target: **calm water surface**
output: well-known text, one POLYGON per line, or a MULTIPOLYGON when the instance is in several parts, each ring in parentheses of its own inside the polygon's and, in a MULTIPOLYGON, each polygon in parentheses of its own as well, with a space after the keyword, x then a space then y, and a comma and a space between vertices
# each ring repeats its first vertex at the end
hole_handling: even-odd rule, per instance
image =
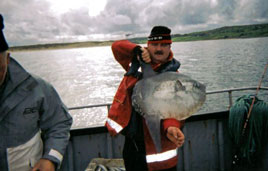
MULTIPOLYGON (((102 103, 111 103, 118 86, 124 73, 124 71, 114 59, 110 47, 98 47, 71 49, 22 52, 13 52, 11 56, 16 59, 30 72, 40 76, 51 83, 57 90, 65 104, 69 107, 99 104, 102 103)), ((264 69, 266 63, 268 63, 268 38, 255 38, 253 39, 213 40, 209 41, 183 42, 173 43, 172 48, 175 58, 181 62, 180 72, 190 76, 195 79, 203 83, 207 86, 207 91, 212 91, 222 89, 257 86, 264 69)), ((73 128, 89 126, 102 125, 107 115, 107 108, 98 108, 70 111, 74 119, 73 128)), ((200 113, 207 111, 224 109, 228 108, 228 99, 227 95, 209 95, 200 113)), ((268 73, 266 73, 262 85, 268 87, 268 73)), ((260 97, 268 102, 267 92, 261 92, 260 97)), ((242 94, 234 94, 234 100, 242 94)), ((244 92, 244 94, 256 92, 254 91, 244 92)))

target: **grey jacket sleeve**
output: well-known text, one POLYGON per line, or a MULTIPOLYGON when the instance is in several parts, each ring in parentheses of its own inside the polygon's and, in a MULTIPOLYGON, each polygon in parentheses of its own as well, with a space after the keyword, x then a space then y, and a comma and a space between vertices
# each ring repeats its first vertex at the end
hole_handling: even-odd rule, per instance
POLYGON ((44 149, 43 158, 48 159, 56 163, 59 168, 66 148, 68 144, 69 137, 69 133, 72 123, 72 118, 68 112, 66 107, 62 102, 58 94, 54 88, 49 84, 44 82, 42 88, 44 92, 44 98, 42 102, 40 121, 40 126, 44 144, 44 149))

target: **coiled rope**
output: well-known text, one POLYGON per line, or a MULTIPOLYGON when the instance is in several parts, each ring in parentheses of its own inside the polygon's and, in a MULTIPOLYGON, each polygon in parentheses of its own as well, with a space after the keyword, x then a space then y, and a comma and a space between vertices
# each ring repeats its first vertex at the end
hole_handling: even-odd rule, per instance
POLYGON ((256 91, 256 95, 246 95, 242 96, 236 100, 235 104, 230 108, 229 122, 229 126, 230 136, 233 141, 235 148, 232 164, 235 165, 248 165, 252 166, 256 165, 259 155, 262 151, 262 147, 267 140, 268 124, 268 104, 265 102, 257 98, 258 93, 262 82, 268 67, 268 64, 266 64, 265 68, 256 91))

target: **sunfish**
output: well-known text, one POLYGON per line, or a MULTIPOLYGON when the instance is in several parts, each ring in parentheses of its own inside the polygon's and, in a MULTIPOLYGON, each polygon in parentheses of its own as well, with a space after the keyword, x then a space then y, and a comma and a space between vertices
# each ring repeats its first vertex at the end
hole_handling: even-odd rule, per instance
POLYGON ((137 82, 133 90, 132 97, 132 105, 136 111, 140 113, 144 117, 150 133, 153 139, 157 152, 161 152, 161 146, 160 125, 161 119, 172 118, 179 120, 184 120, 189 117, 194 113, 198 111, 203 104, 206 98, 206 87, 201 83, 192 79, 188 76, 177 72, 166 72, 158 74, 151 68, 150 64, 141 63, 142 70, 143 74, 143 78, 137 82))

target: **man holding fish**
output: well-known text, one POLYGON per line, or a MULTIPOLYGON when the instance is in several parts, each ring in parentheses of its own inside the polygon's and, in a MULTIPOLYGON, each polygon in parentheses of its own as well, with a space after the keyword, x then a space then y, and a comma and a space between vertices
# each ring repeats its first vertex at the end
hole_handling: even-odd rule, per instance
POLYGON ((143 61, 150 64, 154 71, 158 73, 163 73, 169 71, 176 72, 180 66, 180 64, 177 60, 173 58, 173 54, 171 50, 171 31, 168 27, 162 26, 155 26, 151 31, 150 35, 148 38, 147 47, 142 47, 126 40, 116 41, 112 46, 112 50, 115 58, 126 71, 127 72, 124 76, 115 95, 113 103, 108 115, 106 126, 111 134, 114 135, 121 133, 125 136, 125 142, 123 154, 126 170, 176 170, 177 160, 178 160, 177 149, 183 145, 185 139, 183 133, 180 128, 182 127, 182 122, 174 118, 168 118, 162 119, 159 123, 161 126, 161 143, 161 151, 157 151, 155 144, 148 128, 147 123, 142 114, 133 107, 131 98, 134 86, 142 78, 141 73, 137 70, 140 65, 138 61, 143 61))

